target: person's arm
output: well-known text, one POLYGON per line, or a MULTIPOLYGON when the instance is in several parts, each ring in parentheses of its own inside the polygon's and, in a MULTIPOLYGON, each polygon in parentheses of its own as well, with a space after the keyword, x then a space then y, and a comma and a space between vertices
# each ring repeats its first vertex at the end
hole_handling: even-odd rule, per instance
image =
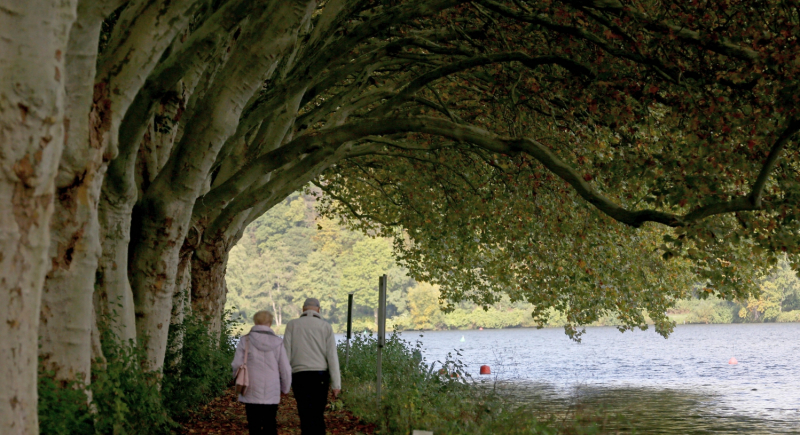
POLYGON ((286 356, 290 362, 291 361, 292 351, 292 332, 293 326, 291 323, 287 323, 284 333, 283 341, 284 347, 286 351, 286 356))
POLYGON ((329 373, 331 380, 331 386, 335 396, 338 396, 341 389, 341 381, 337 347, 335 337, 332 329, 329 325, 329 330, 327 348, 327 360, 329 373))
POLYGON ((282 394, 288 394, 291 386, 292 376, 292 372, 290 364, 286 353, 285 348, 280 349, 278 364, 280 379, 280 388, 282 394))
POLYGON ((232 377, 235 377, 237 371, 241 366, 244 362, 244 347, 243 342, 245 338, 242 336, 239 341, 236 348, 234 358, 231 364, 232 368, 232 377))

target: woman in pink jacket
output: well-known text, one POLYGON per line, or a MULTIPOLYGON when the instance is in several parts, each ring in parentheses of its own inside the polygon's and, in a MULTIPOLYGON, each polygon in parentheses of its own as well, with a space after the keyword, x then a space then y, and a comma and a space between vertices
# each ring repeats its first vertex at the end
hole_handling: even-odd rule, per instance
POLYGON ((239 395, 239 401, 245 404, 248 426, 250 435, 277 435, 276 418, 277 410, 281 395, 288 394, 291 386, 291 369, 282 340, 270 328, 273 318, 272 312, 264 311, 258 311, 253 318, 255 326, 239 340, 232 365, 234 375, 243 364, 247 352, 247 359, 246 363, 249 380, 249 385, 244 395, 239 395))

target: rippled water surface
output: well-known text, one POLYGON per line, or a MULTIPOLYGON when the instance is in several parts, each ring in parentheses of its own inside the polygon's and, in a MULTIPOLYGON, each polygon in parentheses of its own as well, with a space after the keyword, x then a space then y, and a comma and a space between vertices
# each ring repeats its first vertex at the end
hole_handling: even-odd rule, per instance
POLYGON ((621 333, 612 327, 588 328, 580 343, 572 342, 561 329, 516 329, 475 331, 405 332, 403 338, 421 341, 427 361, 443 360, 448 353, 460 348, 461 358, 472 375, 546 411, 557 412, 580 406, 622 416, 626 423, 619 423, 639 433, 688 434, 721 433, 747 433, 758 434, 789 433, 800 434, 800 324, 680 325, 667 340, 650 330, 621 333), (482 364, 491 365, 492 376, 480 376, 477 371, 482 364), (739 360, 737 365, 727 364, 731 356, 739 360))

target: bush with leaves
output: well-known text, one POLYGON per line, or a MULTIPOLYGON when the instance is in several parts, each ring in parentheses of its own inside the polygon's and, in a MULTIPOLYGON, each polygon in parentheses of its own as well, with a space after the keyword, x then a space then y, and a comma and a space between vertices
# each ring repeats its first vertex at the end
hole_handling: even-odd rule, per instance
POLYGON ((92 383, 88 388, 80 381, 59 381, 40 363, 38 388, 40 433, 49 435, 94 434, 132 435, 169 434, 180 426, 173 419, 180 419, 190 409, 207 402, 221 394, 230 378, 230 365, 235 349, 235 337, 230 333, 231 323, 226 313, 220 337, 211 337, 208 333, 207 323, 195 316, 187 316, 181 324, 171 324, 169 350, 163 374, 143 369, 144 351, 132 342, 123 344, 110 328, 102 328, 101 339, 104 358, 95 359, 92 368, 92 383), (87 394, 91 392, 91 402, 87 394))
POLYGON ((131 343, 122 343, 107 332, 103 344, 103 350, 106 360, 94 362, 91 389, 93 396, 92 406, 96 409, 95 420, 95 434, 166 434, 176 427, 164 404, 159 385, 162 376, 157 372, 144 369, 143 362, 146 356, 142 348, 131 343))
POLYGON ((92 361, 92 384, 88 387, 80 381, 59 381, 40 364, 38 387, 39 400, 38 407, 40 433, 50 435, 89 434, 116 434, 124 435, 167 434, 177 427, 164 405, 159 387, 160 374, 144 370, 141 363, 144 355, 139 348, 129 343, 121 343, 109 332, 105 332, 102 341, 104 358, 92 361), (86 394, 91 392, 91 402, 86 394))
POLYGON ((226 387, 231 378, 231 362, 235 352, 236 338, 231 331, 233 324, 227 311, 222 322, 220 336, 212 337, 208 332, 207 322, 193 314, 186 316, 182 324, 171 324, 169 334, 170 346, 167 351, 164 368, 163 392, 165 405, 171 415, 177 418, 184 416, 187 411, 220 395, 226 387))
POLYGON ((62 435, 90 433, 94 432, 92 416, 89 411, 88 399, 84 387, 81 383, 73 381, 69 382, 60 382, 54 379, 54 372, 45 370, 40 362, 38 376, 38 404, 39 422, 42 434, 62 435))

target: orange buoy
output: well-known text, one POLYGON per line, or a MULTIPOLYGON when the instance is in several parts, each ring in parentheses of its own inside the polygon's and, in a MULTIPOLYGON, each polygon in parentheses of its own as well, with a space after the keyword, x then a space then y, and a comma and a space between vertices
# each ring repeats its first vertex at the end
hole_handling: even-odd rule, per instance
POLYGON ((487 375, 491 374, 491 371, 489 366, 487 365, 483 365, 481 366, 480 367, 480 374, 483 375, 487 375))
POLYGON ((728 361, 728 364, 733 365, 739 364, 738 363, 737 358, 733 357, 728 361))

